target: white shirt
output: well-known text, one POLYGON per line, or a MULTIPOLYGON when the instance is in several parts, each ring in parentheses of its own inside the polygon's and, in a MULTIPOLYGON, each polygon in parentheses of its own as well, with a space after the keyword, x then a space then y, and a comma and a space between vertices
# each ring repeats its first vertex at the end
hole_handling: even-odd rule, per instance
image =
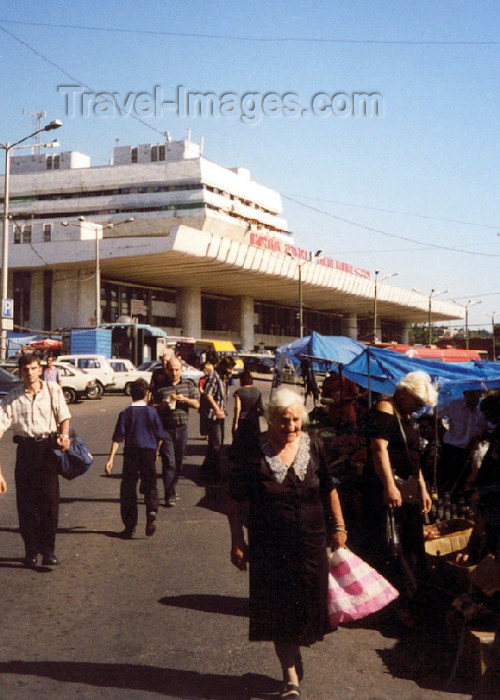
POLYGON ((487 422, 478 405, 472 409, 466 406, 464 399, 458 399, 451 402, 447 414, 449 421, 449 429, 443 437, 443 443, 464 449, 467 447, 471 439, 481 434, 487 428, 487 422))
POLYGON ((40 380, 41 385, 38 392, 32 393, 24 388, 24 384, 11 390, 2 400, 0 406, 0 437, 9 427, 13 428, 14 435, 22 437, 38 437, 57 432, 59 425, 65 420, 71 418, 61 387, 56 383, 40 380))

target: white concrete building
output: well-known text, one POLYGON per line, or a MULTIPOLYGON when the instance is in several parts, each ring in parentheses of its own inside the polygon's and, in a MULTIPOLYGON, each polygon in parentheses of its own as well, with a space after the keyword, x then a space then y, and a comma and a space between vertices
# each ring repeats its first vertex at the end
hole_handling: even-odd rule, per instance
MULTIPOLYGON (((57 155, 37 154, 11 157, 10 210, 13 217, 9 249, 9 294, 14 300, 16 328, 42 330, 95 324, 95 278, 98 260, 101 279, 101 321, 109 323, 124 315, 164 328, 169 334, 229 338, 246 350, 264 344, 271 347, 298 336, 297 310, 300 285, 303 299, 305 335, 314 330, 324 334, 372 338, 376 285, 377 337, 405 342, 409 324, 429 319, 429 298, 388 284, 376 284, 368 272, 323 255, 316 258, 308 251, 296 248, 283 215, 280 194, 252 180, 248 169, 223 167, 205 158, 199 146, 187 141, 116 147, 112 165, 92 167, 88 155, 68 151, 57 155)), ((431 321, 444 321, 463 317, 462 306, 432 299, 431 321)))

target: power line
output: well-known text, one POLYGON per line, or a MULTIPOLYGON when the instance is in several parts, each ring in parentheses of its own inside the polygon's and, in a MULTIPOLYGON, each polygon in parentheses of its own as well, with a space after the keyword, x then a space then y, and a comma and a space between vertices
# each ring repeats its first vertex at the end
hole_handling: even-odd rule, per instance
MULTIPOLYGON (((98 92, 83 81, 75 77, 58 64, 41 53, 26 42, 5 28, 0 25, 0 30, 8 35, 23 46, 47 63, 62 73, 71 80, 76 82, 81 86, 85 87, 93 93, 98 92)), ((165 137, 165 132, 157 129, 149 123, 139 117, 131 111, 128 115, 143 125, 165 137)))
POLYGON ((335 215, 313 206, 305 204, 287 195, 282 195, 284 199, 291 201, 303 207, 347 224, 392 238, 417 244, 421 246, 434 249, 446 250, 452 252, 491 258, 492 257, 500 257, 500 254, 486 253, 482 253, 478 251, 470 251, 458 248, 430 243, 408 237, 390 233, 381 229, 372 227, 335 215))
POLYGON ((289 37, 269 36, 257 36, 222 34, 215 34, 188 32, 177 32, 161 30, 150 30, 109 27, 102 27, 56 23, 31 22, 14 20, 0 19, 4 23, 21 25, 82 30, 87 31, 159 36, 216 40, 223 40, 265 43, 303 43, 336 44, 371 45, 446 46, 493 46, 500 45, 500 41, 486 40, 402 40, 380 39, 343 39, 293 36, 289 37))
POLYGON ((481 224, 473 222, 452 219, 441 217, 435 217, 428 215, 411 212, 374 207, 333 200, 326 199, 303 195, 287 195, 283 194, 282 196, 287 196, 291 198, 305 199, 344 206, 381 212, 409 216, 424 219, 471 226, 495 230, 499 230, 500 226, 496 225, 481 224))

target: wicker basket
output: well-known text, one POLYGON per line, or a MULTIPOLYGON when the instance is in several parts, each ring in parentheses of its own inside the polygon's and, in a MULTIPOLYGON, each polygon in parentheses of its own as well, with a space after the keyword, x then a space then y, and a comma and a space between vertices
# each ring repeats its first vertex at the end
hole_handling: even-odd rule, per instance
POLYGON ((458 585, 462 589, 467 589, 469 582, 469 576, 475 567, 459 565, 455 563, 456 554, 466 548, 473 530, 474 523, 465 519, 454 519, 437 524, 424 526, 424 530, 438 530, 441 536, 425 541, 425 548, 428 567, 431 573, 439 583, 445 587, 453 588, 458 585))
POLYGON ((459 551, 465 549, 469 541, 474 526, 474 522, 464 519, 454 519, 437 524, 424 526, 424 530, 429 531, 436 530, 440 533, 438 537, 425 541, 425 548, 427 556, 436 557, 445 556, 459 551))

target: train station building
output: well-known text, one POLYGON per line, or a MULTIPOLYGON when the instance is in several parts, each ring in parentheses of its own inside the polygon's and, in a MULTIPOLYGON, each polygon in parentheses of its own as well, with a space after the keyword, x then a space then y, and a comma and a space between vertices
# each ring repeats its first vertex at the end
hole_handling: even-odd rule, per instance
POLYGON ((280 194, 254 181, 246 168, 226 168, 204 157, 202 146, 187 140, 115 148, 111 165, 92 166, 90 156, 74 151, 51 155, 36 153, 11 158, 10 194, 9 297, 13 298, 15 330, 48 331, 96 324, 96 278, 100 279, 99 298, 101 323, 113 323, 125 317, 162 328, 168 335, 230 339, 244 351, 260 347, 274 347, 313 330, 325 335, 344 335, 356 339, 407 342, 409 326, 414 323, 439 322, 463 318, 463 308, 449 301, 430 300, 427 296, 375 280, 370 272, 335 257, 335 241, 332 237, 332 251, 314 251, 296 247, 283 214, 280 194))

